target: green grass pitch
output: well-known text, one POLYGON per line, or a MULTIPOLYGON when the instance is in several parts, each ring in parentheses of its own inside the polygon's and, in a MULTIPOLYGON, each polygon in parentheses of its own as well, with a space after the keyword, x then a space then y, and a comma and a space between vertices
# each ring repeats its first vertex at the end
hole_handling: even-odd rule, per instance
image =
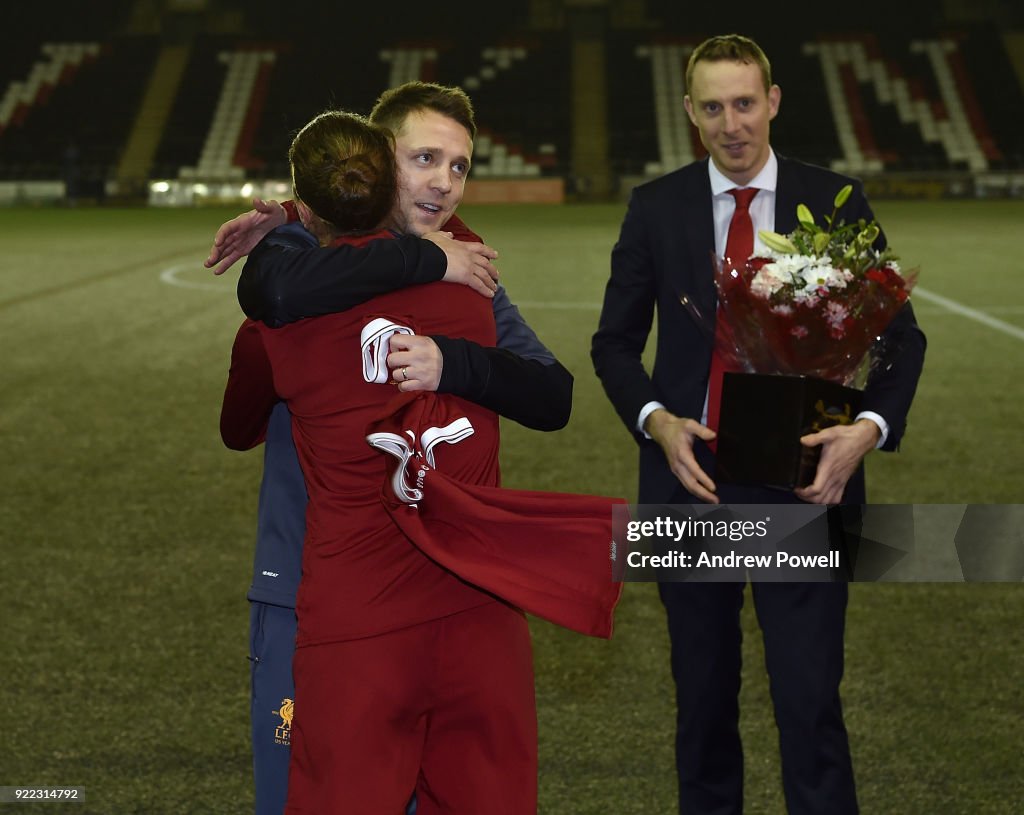
MULTIPOLYGON (((261 454, 228 452, 220 443, 217 422, 232 338, 241 318, 233 293, 237 270, 216 279, 201 267, 216 227, 236 210, 0 209, 0 286, 2 493, 0 599, 0 707, 4 712, 0 785, 85 785, 85 804, 25 804, 25 811, 88 813, 243 813, 251 811, 248 717, 247 604, 261 454)), ((851 591, 844 698, 863 812, 887 815, 1008 815, 1021 812, 1024 790, 1020 761, 1024 715, 1024 592, 1018 584, 855 584, 851 591)), ((1024 487, 1020 375, 1024 358, 1024 268, 1018 244, 1024 202, 884 202, 876 210, 906 266, 921 266, 920 288, 996 319, 1002 327, 983 324, 923 296, 914 300, 930 349, 902 452, 869 456, 869 492, 873 501, 903 503, 1021 503, 1024 487)), ((533 620, 541 742, 540 809, 545 815, 674 812, 673 703, 663 616, 653 584, 627 585, 612 642, 595 642, 533 620)), ((548 436, 504 424, 502 469, 508 486, 615 494, 635 500, 636 452, 591 372, 589 348, 624 204, 556 207, 466 207, 462 215, 499 250, 504 283, 528 320, 576 377, 574 414, 568 429, 548 436)), ((782 813, 776 740, 756 622, 747 608, 742 702, 749 813, 782 813)))

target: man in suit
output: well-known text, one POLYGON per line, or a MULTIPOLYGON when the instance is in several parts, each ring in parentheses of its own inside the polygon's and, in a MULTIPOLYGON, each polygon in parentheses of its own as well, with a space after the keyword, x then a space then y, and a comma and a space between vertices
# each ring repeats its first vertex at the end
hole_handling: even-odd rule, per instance
MULTIPOLYGON (((710 38, 695 49, 687 66, 685 106, 710 156, 634 189, 613 255, 599 328, 593 338, 592 358, 607 395, 640 446, 639 503, 864 503, 863 456, 873 448, 897 449, 922 366, 925 342, 908 303, 885 333, 886 357, 869 379, 856 422, 804 436, 801 443, 822 448, 815 482, 792 492, 764 487, 716 484, 710 474, 714 472, 715 417, 707 419, 707 403, 713 368, 713 340, 680 303, 683 294, 704 314, 715 314, 712 254, 726 255, 734 213, 739 209, 749 213, 746 231, 790 232, 796 225, 796 207, 803 202, 815 213, 831 212, 835 194, 848 183, 855 189, 839 216, 848 221, 874 218, 858 181, 774 154, 769 142, 770 123, 779 110, 782 90, 771 82, 770 63, 756 43, 737 34, 710 38), (657 306, 656 360, 649 376, 641 359, 657 306)), ((858 812, 852 766, 840 699, 847 586, 842 583, 760 583, 752 584, 752 594, 762 632, 782 758, 784 790, 789 813, 842 815, 858 812)), ((743 758, 738 729, 743 583, 662 582, 658 588, 668 616, 672 670, 677 692, 676 754, 681 814, 706 815, 742 812, 743 758)))

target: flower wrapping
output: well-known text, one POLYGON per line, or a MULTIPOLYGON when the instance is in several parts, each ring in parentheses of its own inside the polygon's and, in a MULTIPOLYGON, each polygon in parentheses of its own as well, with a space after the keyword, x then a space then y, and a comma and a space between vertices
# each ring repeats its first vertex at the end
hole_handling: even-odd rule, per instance
POLYGON ((766 248, 739 262, 713 256, 715 284, 720 304, 718 323, 705 320, 685 293, 680 301, 713 337, 724 365, 716 456, 716 480, 724 483, 763 484, 789 489, 813 483, 821 447, 803 447, 800 437, 833 425, 853 423, 859 408, 861 392, 880 336, 908 299, 918 273, 904 275, 892 250, 875 248, 881 230, 874 222, 843 223, 836 216, 853 191, 848 185, 835 196, 832 214, 824 218, 825 227, 818 226, 806 205, 797 206, 798 228, 786 235, 761 231, 760 238, 766 248))
POLYGON ((804 375, 853 386, 875 343, 910 295, 918 273, 904 275, 892 251, 873 248, 880 231, 876 223, 835 224, 836 214, 853 189, 847 185, 836 195, 834 212, 825 218, 827 229, 817 226, 806 205, 798 206, 799 227, 787 236, 762 231, 758 234, 767 248, 741 263, 714 256, 715 283, 725 324, 716 333, 716 347, 729 369, 764 374, 804 375))

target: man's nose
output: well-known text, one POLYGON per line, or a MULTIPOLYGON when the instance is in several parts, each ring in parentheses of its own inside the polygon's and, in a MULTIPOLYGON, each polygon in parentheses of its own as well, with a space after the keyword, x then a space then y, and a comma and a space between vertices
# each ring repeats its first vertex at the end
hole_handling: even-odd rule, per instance
POLYGON ((739 116, 735 111, 728 107, 726 107, 724 111, 724 127, 726 132, 732 132, 738 128, 739 124, 739 116))
POLYGON ((432 187, 441 192, 449 192, 452 187, 452 173, 450 168, 445 167, 437 169, 432 178, 432 187))

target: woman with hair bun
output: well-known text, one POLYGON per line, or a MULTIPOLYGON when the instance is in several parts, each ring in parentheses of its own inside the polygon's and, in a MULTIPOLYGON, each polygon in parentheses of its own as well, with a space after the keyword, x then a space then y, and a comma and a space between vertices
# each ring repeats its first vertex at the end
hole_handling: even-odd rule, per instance
POLYGON ((389 131, 354 113, 332 110, 320 114, 303 127, 294 138, 288 152, 296 200, 303 223, 324 245, 353 236, 362 235, 379 230, 393 208, 397 192, 397 173, 394 158, 394 139, 389 131))

